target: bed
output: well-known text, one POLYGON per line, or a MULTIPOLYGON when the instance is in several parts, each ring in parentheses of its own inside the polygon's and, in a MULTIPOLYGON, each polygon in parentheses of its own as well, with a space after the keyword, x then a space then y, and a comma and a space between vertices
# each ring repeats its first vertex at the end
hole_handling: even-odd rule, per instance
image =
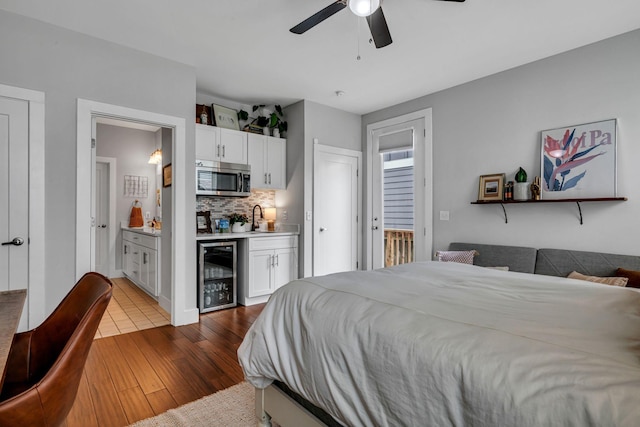
MULTIPOLYGON (((240 346, 238 356, 247 380, 257 388, 257 412, 267 426, 271 415, 282 426, 322 425, 377 426, 421 425, 436 426, 533 426, 556 425, 597 426, 637 426, 640 419, 640 291, 539 274, 504 271, 454 263, 421 262, 372 271, 342 273, 294 281, 274 293, 240 346), (305 400, 317 408, 315 416, 301 408, 305 400), (300 397, 296 403, 282 392, 283 388, 300 397), (274 387, 274 380, 286 387, 274 387)), ((589 264, 582 255, 564 253, 552 253, 550 264, 558 271, 557 258, 566 267, 573 262, 589 264)), ((632 269, 640 260, 637 256, 614 260, 632 269)), ((534 273, 543 250, 535 250, 522 256, 533 256, 534 273)), ((488 257, 490 247, 479 250, 489 264, 502 260, 488 257)))

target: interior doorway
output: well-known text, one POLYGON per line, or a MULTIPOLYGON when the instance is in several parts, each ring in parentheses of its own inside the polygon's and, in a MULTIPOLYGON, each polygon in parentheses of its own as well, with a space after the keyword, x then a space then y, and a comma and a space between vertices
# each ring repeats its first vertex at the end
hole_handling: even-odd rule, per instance
POLYGON ((76 278, 95 267, 95 253, 92 243, 92 234, 95 230, 95 219, 92 200, 92 176, 95 165, 95 118, 100 117, 144 123, 172 129, 172 142, 168 158, 173 163, 172 172, 172 187, 169 199, 170 223, 168 227, 163 226, 169 239, 163 235, 163 246, 168 249, 164 253, 170 254, 162 264, 171 269, 165 276, 169 281, 166 301, 167 309, 171 314, 171 323, 175 326, 198 322, 198 310, 195 303, 195 297, 189 298, 188 295, 195 294, 195 280, 192 272, 188 274, 185 253, 189 253, 186 221, 187 216, 186 189, 186 138, 185 119, 93 101, 78 99, 77 110, 77 179, 76 248, 76 278))
POLYGON ((379 268, 400 263, 431 259, 432 245, 432 153, 431 108, 368 125, 367 130, 368 197, 366 223, 368 230, 367 235, 366 269, 379 268), (396 191, 397 199, 392 201, 394 191, 390 190, 393 185, 403 185, 407 191, 406 176, 391 178, 390 169, 411 169, 411 200, 406 200, 408 195, 396 191), (411 208, 410 222, 405 221, 397 227, 385 218, 392 212, 407 214, 407 208, 411 208), (385 174, 387 178, 387 192, 385 195, 385 174))

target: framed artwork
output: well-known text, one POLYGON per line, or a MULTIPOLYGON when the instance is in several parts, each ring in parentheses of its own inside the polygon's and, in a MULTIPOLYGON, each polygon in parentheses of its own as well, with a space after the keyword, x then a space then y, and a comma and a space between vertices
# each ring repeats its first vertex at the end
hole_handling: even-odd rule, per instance
POLYGON ((617 123, 616 119, 601 121, 541 131, 541 199, 571 199, 616 197, 616 139, 617 123))
POLYGON ((240 130, 239 126, 238 115, 236 110, 214 104, 212 106, 214 114, 214 120, 217 127, 221 127, 236 130, 240 130))
POLYGON ((210 214, 210 211, 203 211, 201 212, 196 212, 196 217, 197 233, 207 233, 212 234, 212 226, 210 214))
POLYGON ((503 194, 505 178, 505 173, 498 174, 482 175, 479 179, 479 186, 478 201, 503 201, 503 194))
POLYGON ((171 164, 167 164, 167 165, 163 167, 163 187, 167 187, 171 186, 172 182, 172 166, 171 164))

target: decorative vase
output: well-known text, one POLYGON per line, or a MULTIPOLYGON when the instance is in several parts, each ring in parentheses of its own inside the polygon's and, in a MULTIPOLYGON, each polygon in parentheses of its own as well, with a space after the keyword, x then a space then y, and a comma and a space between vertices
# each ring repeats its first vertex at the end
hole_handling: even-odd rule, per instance
POLYGON ((518 182, 514 184, 513 200, 520 201, 529 200, 530 198, 529 192, 530 188, 530 183, 526 182, 518 182))
POLYGON ((263 127, 263 135, 269 136, 270 134, 270 130, 268 126, 264 126, 266 127, 263 127))
POLYGON ((245 229, 244 224, 242 224, 238 222, 237 222, 233 224, 232 227, 231 231, 235 233, 245 232, 245 229))
POLYGON ((280 137, 280 133, 279 128, 275 127, 274 127, 272 132, 272 136, 278 138, 280 137))

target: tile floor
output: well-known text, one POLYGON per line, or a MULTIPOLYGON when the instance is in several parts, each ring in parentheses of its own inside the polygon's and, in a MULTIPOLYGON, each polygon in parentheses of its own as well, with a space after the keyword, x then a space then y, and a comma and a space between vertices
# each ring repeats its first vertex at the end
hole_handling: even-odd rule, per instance
POLYGON ((111 278, 114 285, 112 298, 102 319, 95 337, 96 339, 170 324, 170 314, 160 307, 156 301, 126 278, 111 278))

